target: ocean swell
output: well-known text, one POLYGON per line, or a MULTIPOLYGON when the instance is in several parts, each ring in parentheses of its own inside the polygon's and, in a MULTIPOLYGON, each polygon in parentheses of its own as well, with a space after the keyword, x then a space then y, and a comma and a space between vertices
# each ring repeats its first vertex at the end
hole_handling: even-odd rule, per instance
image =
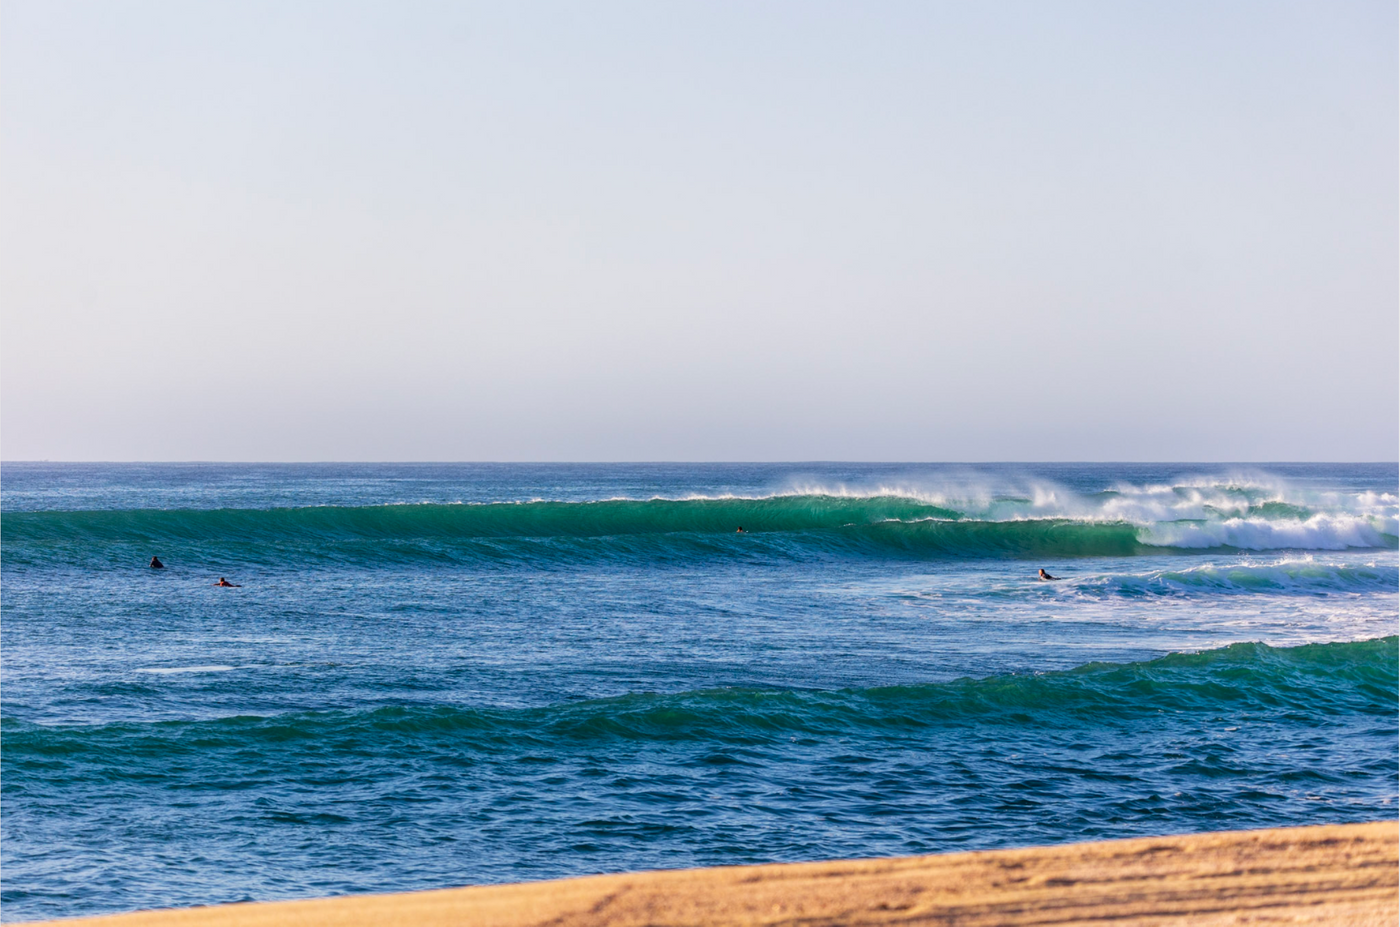
POLYGON ((368 565, 420 561, 551 564, 581 561, 688 562, 715 557, 805 559, 836 554, 915 559, 951 558, 1128 556, 1158 550, 1289 550, 1394 549, 1398 544, 1393 516, 1371 512, 1300 513, 1299 507, 1268 500, 1247 505, 1249 514, 1141 523, 1121 518, 1112 494, 1090 513, 1071 511, 1085 506, 1026 503, 1013 511, 1011 499, 974 513, 912 497, 807 494, 749 498, 713 498, 462 504, 434 504, 202 510, 176 509, 16 512, 6 516, 6 566, 51 562, 124 563, 145 550, 176 558, 271 564, 330 560, 368 565))
POLYGON ((1145 573, 1090 576, 1074 579, 1069 585, 1074 591, 1096 596, 1187 596, 1200 594, 1221 595, 1292 595, 1315 596, 1395 593, 1400 590, 1400 572, 1394 565, 1377 563, 1365 564, 1328 562, 1308 556, 1299 559, 1203 565, 1186 569, 1158 570, 1145 573))
POLYGON ((1393 719, 1398 683, 1397 636, 1380 639, 1278 648, 1259 643, 1241 643, 1213 650, 1124 664, 1092 663, 1064 672, 1007 675, 930 684, 839 690, 725 688, 667 694, 643 693, 528 709, 475 708, 426 703, 400 703, 353 711, 322 711, 196 721, 122 722, 98 725, 35 725, 7 716, 3 721, 5 765, 9 771, 37 770, 50 760, 104 757, 112 750, 147 763, 224 750, 269 750, 300 742, 349 750, 382 750, 395 743, 437 741, 488 754, 550 748, 591 749, 611 740, 747 745, 785 742, 792 736, 866 736, 977 724, 1092 727, 1137 723, 1164 713, 1291 713, 1318 719, 1343 711, 1393 719))

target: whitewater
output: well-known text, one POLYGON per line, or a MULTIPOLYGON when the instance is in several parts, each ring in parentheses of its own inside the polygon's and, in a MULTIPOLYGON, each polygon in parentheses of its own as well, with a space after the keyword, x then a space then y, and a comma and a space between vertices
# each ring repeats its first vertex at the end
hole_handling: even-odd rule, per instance
POLYGON ((0 739, 0 916, 9 921, 216 902, 391 891, 638 869, 921 853, 1242 827, 1372 820, 1396 816, 1400 481, 1395 464, 1233 465, 1101 464, 154 465, 5 463, 0 469, 0 739))

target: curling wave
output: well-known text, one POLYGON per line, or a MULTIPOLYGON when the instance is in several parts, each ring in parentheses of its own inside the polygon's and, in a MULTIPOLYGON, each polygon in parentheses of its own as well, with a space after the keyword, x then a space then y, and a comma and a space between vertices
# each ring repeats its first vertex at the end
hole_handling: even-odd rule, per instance
POLYGON ((1087 504, 1053 506, 1031 500, 1003 500, 978 512, 973 505, 890 495, 797 494, 755 498, 711 498, 345 507, 335 506, 262 509, 13 512, 6 519, 6 563, 13 565, 53 560, 122 560, 138 549, 183 550, 245 562, 301 562, 327 559, 368 563, 413 561, 562 563, 577 560, 688 560, 712 557, 778 557, 795 559, 826 555, 927 558, 1127 556, 1163 548, 1190 550, 1286 550, 1395 549, 1398 541, 1393 517, 1366 511, 1314 513, 1274 501, 1244 503, 1227 518, 1205 517, 1141 523, 1125 519, 1111 494, 1089 512, 1087 504))

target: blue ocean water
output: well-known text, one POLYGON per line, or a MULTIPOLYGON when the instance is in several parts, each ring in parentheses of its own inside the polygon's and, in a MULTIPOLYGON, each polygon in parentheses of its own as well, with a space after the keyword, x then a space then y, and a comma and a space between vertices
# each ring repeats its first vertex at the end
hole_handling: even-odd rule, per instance
POLYGON ((0 678, 0 914, 18 920, 230 901, 414 889, 640 869, 920 853, 1218 829, 1395 818, 1397 789, 1398 478, 1392 465, 94 465, 9 463, 0 468, 0 678))

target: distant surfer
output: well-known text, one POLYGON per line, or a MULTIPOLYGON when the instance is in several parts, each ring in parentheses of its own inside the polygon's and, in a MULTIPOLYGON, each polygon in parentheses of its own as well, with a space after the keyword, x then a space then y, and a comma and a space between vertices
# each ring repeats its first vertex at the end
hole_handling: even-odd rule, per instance
POLYGON ((1043 581, 1053 581, 1060 578, 1051 575, 1042 567, 1039 571, 1039 579, 1043 581))
POLYGON ((741 526, 740 525, 737 529, 736 533, 747 533, 743 527, 741 526))
POLYGON ((154 569, 163 569, 166 567, 163 563, 157 556, 153 556, 150 561, 149 568, 154 569))
POLYGON ((222 587, 238 588, 242 585, 230 583, 225 577, 220 577, 217 583, 214 583, 215 586, 222 587))

